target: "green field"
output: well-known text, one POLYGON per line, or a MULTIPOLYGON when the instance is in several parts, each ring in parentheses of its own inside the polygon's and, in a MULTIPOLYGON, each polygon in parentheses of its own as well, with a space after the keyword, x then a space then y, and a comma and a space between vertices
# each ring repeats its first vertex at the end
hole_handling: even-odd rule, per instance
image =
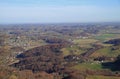
POLYGON ((76 44, 84 45, 94 43, 98 41, 99 40, 91 39, 75 39, 73 42, 76 44))
POLYGON ((116 37, 118 35, 114 34, 102 34, 100 35, 95 37, 95 39, 102 41, 108 40, 116 37))
POLYGON ((103 56, 112 57, 117 57, 120 53, 120 49, 112 50, 112 48, 110 47, 106 47, 98 50, 93 54, 90 56, 93 57, 103 56))
POLYGON ((82 70, 83 70, 83 71, 88 69, 91 70, 98 70, 102 69, 102 65, 97 63, 82 63, 77 65, 76 65, 72 67, 73 69, 82 70))
POLYGON ((85 52, 86 50, 81 48, 78 46, 71 46, 73 47, 69 47, 61 49, 61 51, 63 51, 64 56, 70 55, 73 54, 78 55, 85 52))

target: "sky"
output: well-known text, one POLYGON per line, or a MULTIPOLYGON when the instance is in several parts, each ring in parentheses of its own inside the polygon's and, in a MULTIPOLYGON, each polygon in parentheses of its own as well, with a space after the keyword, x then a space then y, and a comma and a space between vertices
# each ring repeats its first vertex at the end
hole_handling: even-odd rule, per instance
POLYGON ((0 24, 9 23, 70 23, 89 22, 120 22, 120 0, 0 0, 0 24))

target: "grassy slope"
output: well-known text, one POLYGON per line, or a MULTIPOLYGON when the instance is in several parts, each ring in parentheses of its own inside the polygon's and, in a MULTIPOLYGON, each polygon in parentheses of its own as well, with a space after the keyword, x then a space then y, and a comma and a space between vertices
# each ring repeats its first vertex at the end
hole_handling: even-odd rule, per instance
POLYGON ((93 63, 81 63, 83 64, 79 64, 72 67, 73 69, 82 70, 83 70, 83 71, 88 69, 91 70, 91 69, 94 70, 98 70, 102 69, 102 65, 101 64, 93 63))
POLYGON ((120 49, 112 50, 111 51, 111 47, 106 47, 98 50, 93 54, 90 56, 93 57, 104 56, 111 57, 115 57, 119 55, 120 53, 120 49))
POLYGON ((78 46, 73 46, 71 47, 64 48, 62 49, 64 56, 66 56, 72 54, 78 55, 85 52, 85 49, 83 49, 78 46))
POLYGON ((105 33, 107 34, 102 34, 98 36, 95 36, 95 39, 102 41, 108 40, 111 39, 119 37, 116 35, 118 34, 109 34, 105 33))
POLYGON ((73 41, 73 42, 77 44, 84 45, 94 43, 98 41, 99 40, 93 39, 77 39, 73 41))

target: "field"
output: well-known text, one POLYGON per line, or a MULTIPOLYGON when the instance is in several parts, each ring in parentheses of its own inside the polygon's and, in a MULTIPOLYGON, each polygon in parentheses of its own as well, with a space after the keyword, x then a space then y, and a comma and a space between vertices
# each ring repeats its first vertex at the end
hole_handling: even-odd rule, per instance
POLYGON ((73 41, 73 42, 77 44, 84 45, 94 43, 98 41, 99 40, 91 39, 77 39, 73 41))
POLYGON ((82 48, 78 47, 80 46, 74 46, 73 44, 73 46, 61 49, 61 51, 63 51, 64 56, 70 55, 73 54, 78 55, 85 52, 86 50, 82 48))
POLYGON ((109 34, 105 33, 107 34, 101 34, 97 36, 95 36, 95 39, 102 41, 104 41, 114 38, 118 37, 117 36, 117 34, 109 34))
POLYGON ((99 41, 95 39, 76 39, 72 42, 80 46, 81 47, 87 48, 91 48, 91 44, 93 44, 99 41))
POLYGON ((114 57, 118 56, 120 53, 120 49, 112 50, 112 47, 107 47, 100 49, 96 51, 96 52, 91 55, 91 57, 97 57, 101 56, 114 57))
POLYGON ((73 67, 72 68, 79 70, 84 70, 82 71, 87 70, 98 70, 102 69, 102 65, 99 63, 84 63, 76 65, 73 67))

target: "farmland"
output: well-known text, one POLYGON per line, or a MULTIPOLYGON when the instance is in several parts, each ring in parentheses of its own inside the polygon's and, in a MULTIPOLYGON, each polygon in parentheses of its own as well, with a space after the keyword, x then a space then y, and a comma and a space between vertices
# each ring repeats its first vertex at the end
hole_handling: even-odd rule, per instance
POLYGON ((120 28, 118 28, 120 24, 112 23, 105 24, 103 23, 100 25, 96 23, 92 23, 94 24, 37 24, 9 25, 0 25, 0 74, 0 78, 5 79, 24 79, 23 77, 24 75, 26 79, 56 79, 54 78, 61 79, 113 79, 119 79, 120 75, 120 71, 119 67, 120 65, 119 60, 120 52, 120 37, 119 39, 120 34, 119 32, 120 28), (29 77, 25 76, 26 73, 29 77), (109 26, 112 25, 113 27, 109 26))

